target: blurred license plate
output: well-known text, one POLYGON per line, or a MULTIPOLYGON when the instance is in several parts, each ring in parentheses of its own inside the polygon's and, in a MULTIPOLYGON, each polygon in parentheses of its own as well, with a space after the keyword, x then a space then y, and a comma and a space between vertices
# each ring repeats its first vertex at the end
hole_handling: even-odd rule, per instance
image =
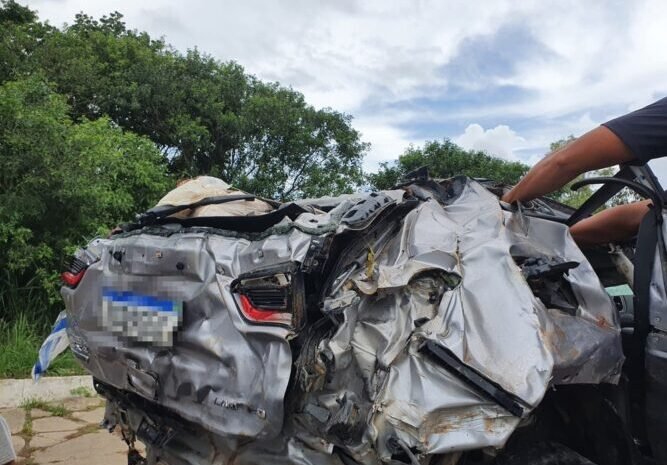
POLYGON ((153 345, 167 347, 173 345, 173 335, 182 320, 182 303, 174 301, 128 291, 121 291, 113 289, 103 289, 101 323, 102 327, 116 335, 131 341, 149 343, 153 345))

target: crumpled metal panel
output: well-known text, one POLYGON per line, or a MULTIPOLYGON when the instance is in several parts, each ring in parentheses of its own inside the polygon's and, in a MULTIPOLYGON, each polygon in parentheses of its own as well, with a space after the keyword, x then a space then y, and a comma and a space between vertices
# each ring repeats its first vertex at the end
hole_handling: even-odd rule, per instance
MULTIPOLYGON (((424 203, 406 216, 401 231, 377 258, 377 272, 370 281, 365 271, 352 278, 361 298, 344 311, 345 321, 328 343, 337 360, 352 354, 363 373, 368 373, 367 386, 381 384, 379 391, 373 394, 372 431, 369 436, 383 460, 390 456, 386 444, 389 437, 396 436, 426 454, 490 446, 502 446, 520 420, 475 393, 442 368, 433 366, 416 348, 424 339, 434 341, 447 348, 462 361, 518 398, 529 410, 539 404, 548 386, 554 384, 616 382, 623 358, 614 307, 588 262, 571 239, 565 226, 535 218, 519 217, 501 210, 496 197, 474 182, 468 182, 458 199, 446 206, 432 200, 424 203), (575 316, 546 307, 535 297, 511 255, 518 252, 526 254, 553 256, 580 263, 578 267, 570 271, 568 279, 580 305, 575 316), (461 282, 443 294, 437 307, 420 300, 416 284, 425 273, 439 271, 444 281, 461 282), (377 366, 389 372, 384 383, 372 382, 378 371, 377 366)), ((433 285, 430 294, 437 293, 437 285, 433 285)))
POLYGON ((254 437, 274 436, 281 431, 283 419, 283 397, 288 383, 291 363, 291 351, 287 338, 289 329, 273 326, 250 325, 241 317, 229 288, 230 284, 240 273, 284 262, 301 261, 307 249, 310 237, 295 230, 283 236, 270 236, 255 242, 241 239, 203 234, 176 233, 170 236, 136 235, 105 241, 100 261, 90 267, 76 290, 64 288, 62 292, 70 318, 69 336, 89 360, 84 366, 97 378, 115 387, 129 391, 156 402, 218 434, 254 437), (183 319, 174 347, 167 348, 128 341, 104 328, 101 313, 104 289, 165 298, 183 304, 183 319))
POLYGON ((86 345, 90 359, 86 367, 104 384, 142 396, 188 420, 175 426, 167 413, 133 404, 112 391, 106 420, 137 436, 145 419, 179 430, 168 442, 148 444, 149 463, 190 464, 297 463, 307 465, 338 465, 353 459, 362 464, 391 463, 399 445, 415 452, 418 458, 486 447, 501 447, 521 421, 539 404, 548 388, 554 384, 617 382, 623 358, 614 307, 592 268, 563 225, 502 210, 496 197, 475 181, 460 178, 440 192, 421 186, 407 187, 420 201, 401 191, 386 191, 384 195, 344 201, 327 213, 305 213, 293 221, 286 219, 256 239, 225 236, 220 231, 178 232, 165 237, 138 233, 106 242, 102 260, 89 269, 78 289, 63 291, 69 313, 77 323, 69 330, 74 341, 86 345), (296 334, 284 328, 248 325, 234 306, 230 283, 241 274, 275 264, 293 263, 310 273, 326 255, 324 236, 339 242, 327 276, 305 276, 326 287, 319 306, 309 310, 321 318, 303 329, 294 355, 289 342, 296 334), (98 315, 102 288, 111 286, 183 301, 183 324, 171 350, 128 343, 100 329, 98 315), (576 301, 574 311, 545 307, 525 278, 519 261, 526 257, 552 257, 579 264, 560 278, 576 301), (443 349, 455 363, 447 362, 426 350, 432 344, 443 349), (152 393, 150 380, 143 372, 157 373, 159 382, 152 393), (113 255, 123 251, 120 263, 113 255), (339 450, 349 457, 343 462, 339 450))

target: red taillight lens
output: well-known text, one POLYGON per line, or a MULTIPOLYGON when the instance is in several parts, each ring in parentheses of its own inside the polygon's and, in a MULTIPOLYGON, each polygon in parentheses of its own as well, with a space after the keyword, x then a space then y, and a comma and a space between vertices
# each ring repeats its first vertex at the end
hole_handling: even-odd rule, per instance
POLYGON ((80 271, 76 274, 68 271, 61 274, 61 279, 67 286, 72 287, 76 287, 79 283, 83 277, 85 273, 85 269, 80 271))
POLYGON ((247 295, 240 295, 240 305, 242 313, 249 321, 260 323, 273 323, 286 325, 290 325, 292 322, 293 316, 291 312, 284 310, 279 310, 257 307, 247 295))
POLYGON ((87 262, 81 259, 74 255, 69 263, 68 270, 61 274, 61 278, 65 285, 72 288, 76 287, 79 283, 83 277, 88 267, 90 262, 87 262))
POLYGON ((294 265, 290 265, 279 270, 262 270, 241 275, 230 287, 236 295, 239 311, 246 321, 250 323, 266 325, 281 325, 294 329, 299 328, 302 323, 305 305, 303 278, 294 265))

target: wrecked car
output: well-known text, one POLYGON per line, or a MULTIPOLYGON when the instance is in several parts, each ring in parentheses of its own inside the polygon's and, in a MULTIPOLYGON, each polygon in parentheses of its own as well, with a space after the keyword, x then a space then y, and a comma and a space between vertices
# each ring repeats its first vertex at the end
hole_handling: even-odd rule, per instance
POLYGON ((368 465, 375 464, 611 464, 665 463, 667 449, 663 441, 667 313, 664 275, 665 253, 661 188, 647 167, 625 166, 615 177, 583 180, 603 185, 578 211, 546 198, 515 207, 498 202, 507 185, 462 177, 436 181, 420 170, 393 189, 280 204, 237 191, 215 178, 200 177, 175 189, 156 206, 109 238, 96 239, 75 254, 63 291, 70 348, 93 378, 96 391, 108 400, 103 425, 120 433, 129 446, 128 463, 181 465, 236 464, 368 465), (642 225, 637 242, 580 250, 569 235, 568 226, 592 213, 625 186, 654 201, 654 208, 642 225), (145 443, 145 455, 138 453, 135 442, 145 443))

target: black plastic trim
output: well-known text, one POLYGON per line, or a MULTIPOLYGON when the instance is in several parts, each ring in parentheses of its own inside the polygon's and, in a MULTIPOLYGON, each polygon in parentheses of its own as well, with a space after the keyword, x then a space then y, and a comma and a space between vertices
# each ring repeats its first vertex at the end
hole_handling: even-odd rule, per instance
POLYGON ((419 350, 429 355, 455 375, 462 381, 486 398, 495 402, 516 417, 522 417, 524 413, 523 401, 497 384, 478 372, 474 369, 469 367, 462 362, 448 349, 433 341, 426 341, 419 350))

